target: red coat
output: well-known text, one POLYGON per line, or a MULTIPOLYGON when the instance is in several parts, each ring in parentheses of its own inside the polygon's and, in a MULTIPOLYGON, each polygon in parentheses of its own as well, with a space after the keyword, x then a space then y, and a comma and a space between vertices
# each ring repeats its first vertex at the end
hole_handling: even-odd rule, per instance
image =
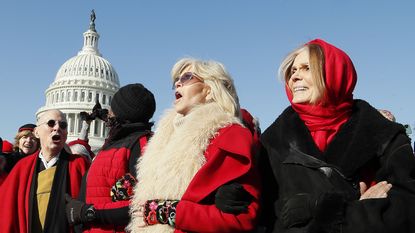
MULTIPOLYGON (((148 138, 150 131, 145 131, 137 126, 134 132, 127 131, 127 134, 114 141, 108 146, 102 148, 93 161, 87 175, 86 190, 86 203, 94 205, 94 208, 98 210, 110 210, 129 206, 130 202, 129 200, 121 200, 114 202, 111 197, 111 189, 119 179, 129 172, 129 161, 133 146, 139 144, 142 151, 148 138)), ((116 224, 110 225, 96 224, 84 225, 84 232, 92 233, 119 232, 124 232, 125 225, 120 225, 116 224)), ((118 134, 123 134, 123 130, 118 134)))
MULTIPOLYGON (((128 160, 130 156, 130 149, 125 147, 119 148, 111 148, 107 150, 101 150, 92 163, 87 175, 86 190, 86 203, 93 204, 95 208, 99 210, 108 209, 114 209, 129 206, 129 200, 125 200, 113 202, 110 195, 112 186, 116 183, 116 181, 128 172, 128 160)), ((84 226, 84 232, 93 233, 102 232, 124 232, 125 226, 104 225, 98 224, 92 224, 84 226)))
MULTIPOLYGON (((25 233, 30 230, 29 221, 29 211, 31 208, 29 205, 31 199, 29 196, 35 167, 39 153, 38 152, 20 160, 12 170, 0 187, 0 198, 1 202, 0 213, 0 226, 2 232, 25 233)), ((68 183, 66 187, 67 192, 74 198, 78 196, 81 184, 81 180, 89 165, 88 161, 81 156, 64 154, 67 156, 68 166, 67 174, 69 175, 68 183)), ((59 158, 58 163, 63 159, 59 158)), ((63 149, 61 153, 65 153, 63 149)), ((65 206, 60 207, 65 209, 65 206)))
POLYGON ((146 147, 146 151, 137 165, 138 183, 134 189, 134 195, 130 208, 132 212, 141 212, 142 202, 148 200, 178 200, 175 219, 175 228, 165 224, 158 224, 142 227, 144 218, 134 215, 127 229, 133 232, 193 232, 204 233, 243 232, 252 231, 256 225, 259 208, 260 181, 254 159, 258 141, 250 130, 242 126, 240 119, 224 111, 215 101, 205 104, 196 106, 185 116, 179 114, 173 109, 167 111, 164 117, 160 120, 153 136, 146 147), (232 182, 236 182, 242 185, 251 195, 253 199, 246 213, 236 214, 226 214, 215 206, 215 195, 219 187, 232 182))
POLYGON ((0 171, 0 187, 1 185, 4 181, 6 178, 8 174, 4 171, 0 171))
POLYGON ((220 129, 217 136, 212 140, 205 153, 207 162, 203 166, 195 175, 179 203, 176 209, 176 232, 231 232, 252 231, 255 226, 259 207, 259 197, 260 187, 258 174, 254 166, 254 155, 255 143, 250 131, 237 124, 220 129), (248 208, 248 212, 237 215, 223 213, 211 202, 202 204, 202 200, 213 194, 219 187, 231 181, 235 181, 241 184, 254 198, 248 208))

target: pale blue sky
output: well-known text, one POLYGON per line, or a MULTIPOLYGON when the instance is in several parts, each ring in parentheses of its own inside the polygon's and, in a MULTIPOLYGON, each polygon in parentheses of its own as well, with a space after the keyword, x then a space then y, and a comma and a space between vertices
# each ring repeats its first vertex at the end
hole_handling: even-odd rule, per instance
POLYGON ((53 81, 60 66, 68 59, 76 55, 83 43, 82 33, 88 29, 90 9, 96 10, 96 28, 101 37, 99 48, 104 57, 112 63, 118 73, 122 85, 140 81, 156 95, 157 111, 153 119, 157 122, 163 110, 171 106, 173 99, 170 80, 170 69, 177 60, 185 56, 217 60, 225 64, 235 81, 241 105, 259 118, 263 131, 289 105, 281 82, 277 81, 277 69, 284 56, 294 48, 314 38, 321 38, 341 48, 349 54, 357 68, 358 80, 354 98, 365 99, 374 106, 392 111, 399 122, 412 125, 415 121, 414 94, 415 40, 415 1, 403 1, 318 0, 310 1, 275 0, 271 1, 226 0, 192 1, 188 0, 116 1, 81 0, 61 1, 44 0, 40 1, 1 1, 0 6, 0 76, 1 84, 0 93, 2 113, 0 117, 0 136, 11 141, 20 125, 35 121, 35 112, 45 104, 44 92, 53 81))

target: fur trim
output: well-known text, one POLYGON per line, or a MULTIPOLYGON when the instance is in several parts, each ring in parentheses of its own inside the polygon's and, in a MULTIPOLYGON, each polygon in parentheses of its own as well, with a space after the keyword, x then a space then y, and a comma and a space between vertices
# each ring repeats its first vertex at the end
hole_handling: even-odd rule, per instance
POLYGON ((204 154, 212 138, 216 136, 218 130, 231 124, 238 124, 242 125, 238 118, 223 112, 216 103, 209 103, 195 107, 186 117, 176 113, 173 108, 166 112, 149 143, 143 156, 140 158, 136 167, 137 171, 138 184, 134 188, 134 194, 131 205, 132 222, 128 225, 127 230, 131 232, 173 232, 174 230, 171 226, 158 224, 142 228, 136 227, 144 222, 141 217, 134 217, 134 212, 137 211, 140 200, 162 199, 167 200, 180 200, 194 176, 198 171, 206 162, 204 154))

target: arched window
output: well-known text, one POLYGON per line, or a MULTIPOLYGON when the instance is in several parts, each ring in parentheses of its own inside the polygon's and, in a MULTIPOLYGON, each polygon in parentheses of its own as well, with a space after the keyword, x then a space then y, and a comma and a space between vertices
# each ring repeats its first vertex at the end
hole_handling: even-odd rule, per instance
POLYGON ((69 91, 67 91, 66 100, 66 102, 68 102, 72 99, 70 98, 71 96, 71 92, 69 91))
POLYGON ((86 101, 91 102, 92 102, 92 93, 91 90, 88 94, 88 100, 86 101))

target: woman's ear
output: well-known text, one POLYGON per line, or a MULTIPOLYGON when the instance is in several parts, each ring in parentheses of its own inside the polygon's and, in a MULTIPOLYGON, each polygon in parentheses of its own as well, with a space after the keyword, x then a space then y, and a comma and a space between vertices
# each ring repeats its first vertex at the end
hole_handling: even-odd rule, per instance
POLYGON ((206 86, 204 89, 204 90, 206 93, 206 98, 205 96, 206 102, 209 102, 213 100, 213 97, 211 89, 209 86, 206 86))

